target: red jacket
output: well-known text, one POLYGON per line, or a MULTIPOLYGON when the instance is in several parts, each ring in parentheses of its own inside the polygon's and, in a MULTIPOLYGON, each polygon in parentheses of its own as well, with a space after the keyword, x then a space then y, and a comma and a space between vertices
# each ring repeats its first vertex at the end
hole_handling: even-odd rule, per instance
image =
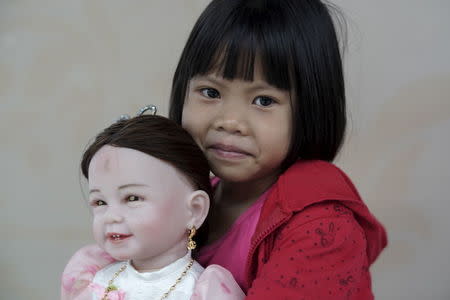
POLYGON ((262 209, 260 217, 251 245, 246 267, 247 280, 250 286, 246 299, 364 299, 373 299, 369 267, 387 244, 387 236, 383 227, 370 212, 359 196, 357 191, 347 176, 332 164, 322 161, 303 161, 295 164, 282 174, 271 190, 262 209))

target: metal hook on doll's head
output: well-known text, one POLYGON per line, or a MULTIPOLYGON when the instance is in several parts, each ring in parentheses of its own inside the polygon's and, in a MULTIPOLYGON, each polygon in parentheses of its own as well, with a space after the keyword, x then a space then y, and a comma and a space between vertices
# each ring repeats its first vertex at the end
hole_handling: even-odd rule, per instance
POLYGON ((151 116, 152 115, 156 115, 157 109, 158 108, 154 105, 147 105, 143 107, 138 111, 137 116, 139 116, 143 115, 146 111, 150 111, 151 116))
MULTIPOLYGON (((146 111, 150 111, 149 113, 152 115, 156 115, 157 111, 157 107, 154 105, 147 105, 138 110, 136 116, 140 116, 144 114, 146 111)), ((130 115, 126 114, 121 114, 123 115, 120 115, 117 121, 121 121, 128 120, 131 118, 130 115)))

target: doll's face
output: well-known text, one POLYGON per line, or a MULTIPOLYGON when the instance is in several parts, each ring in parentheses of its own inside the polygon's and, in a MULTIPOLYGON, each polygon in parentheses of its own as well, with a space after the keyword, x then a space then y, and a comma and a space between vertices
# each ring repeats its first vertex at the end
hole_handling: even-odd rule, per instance
POLYGON ((127 148, 115 147, 106 145, 95 154, 89 166, 89 203, 93 213, 93 228, 94 238, 101 247, 113 257, 118 260, 126 260, 131 259, 135 267, 141 271, 161 268, 186 254, 186 231, 193 225, 199 226, 196 222, 191 206, 192 200, 200 191, 195 191, 181 173, 169 164, 139 151, 127 148))

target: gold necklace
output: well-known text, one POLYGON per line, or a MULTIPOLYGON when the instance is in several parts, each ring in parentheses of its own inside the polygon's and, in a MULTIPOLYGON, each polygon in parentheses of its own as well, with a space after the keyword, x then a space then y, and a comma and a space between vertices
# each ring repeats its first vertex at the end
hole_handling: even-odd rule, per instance
MULTIPOLYGON (((113 291, 118 289, 113 283, 114 281, 119 275, 121 273, 127 268, 127 264, 124 264, 119 270, 114 273, 113 277, 109 280, 108 285, 105 290, 102 300, 108 300, 107 294, 111 291, 113 291)), ((195 261, 191 258, 190 262, 188 264, 184 270, 181 274, 176 280, 174 284, 171 286, 167 292, 163 294, 163 296, 159 299, 165 299, 168 297, 169 293, 173 291, 177 285, 178 284, 180 283, 183 278, 187 273, 192 266, 194 262, 195 261)))

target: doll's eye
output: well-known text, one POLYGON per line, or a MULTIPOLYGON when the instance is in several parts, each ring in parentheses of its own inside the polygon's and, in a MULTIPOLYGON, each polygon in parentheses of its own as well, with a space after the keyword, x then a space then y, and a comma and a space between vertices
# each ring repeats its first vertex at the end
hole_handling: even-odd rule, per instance
POLYGON ((94 200, 92 203, 93 206, 101 206, 106 205, 106 202, 102 200, 94 200))
POLYGON ((127 197, 127 201, 129 202, 133 202, 141 200, 140 199, 140 197, 133 195, 131 195, 127 197))
POLYGON ((275 103, 275 100, 269 97, 265 96, 259 96, 254 99, 253 103, 256 105, 264 107, 267 107, 275 103))
POLYGON ((212 88, 203 88, 199 91, 203 94, 202 95, 208 98, 220 98, 220 94, 216 89, 212 88))

